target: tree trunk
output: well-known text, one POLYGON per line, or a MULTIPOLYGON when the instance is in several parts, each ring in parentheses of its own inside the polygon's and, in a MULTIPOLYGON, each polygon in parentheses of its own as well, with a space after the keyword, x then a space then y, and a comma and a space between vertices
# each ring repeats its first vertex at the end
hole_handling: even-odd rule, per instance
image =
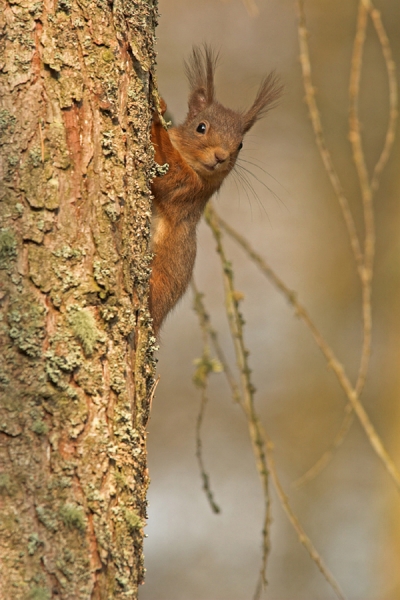
POLYGON ((156 0, 60 0, 56 3, 31 0, 0 0, 0 222, 0 342, 2 358, 0 368, 0 592, 1 600, 92 599, 135 599, 144 574, 142 548, 148 479, 146 468, 146 426, 154 367, 154 343, 147 305, 149 262, 150 179, 153 161, 149 134, 156 0))

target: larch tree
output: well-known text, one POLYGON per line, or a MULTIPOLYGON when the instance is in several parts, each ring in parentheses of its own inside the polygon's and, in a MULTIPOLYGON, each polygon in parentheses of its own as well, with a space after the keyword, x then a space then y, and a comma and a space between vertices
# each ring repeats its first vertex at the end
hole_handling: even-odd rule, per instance
POLYGON ((0 0, 0 348, 0 597, 4 600, 44 600, 56 597, 65 600, 137 598, 139 584, 143 581, 143 544, 148 478, 146 467, 146 428, 154 374, 154 342, 147 302, 151 255, 149 251, 150 195, 149 183, 155 172, 149 132, 153 100, 154 37, 157 15, 157 0, 0 0))

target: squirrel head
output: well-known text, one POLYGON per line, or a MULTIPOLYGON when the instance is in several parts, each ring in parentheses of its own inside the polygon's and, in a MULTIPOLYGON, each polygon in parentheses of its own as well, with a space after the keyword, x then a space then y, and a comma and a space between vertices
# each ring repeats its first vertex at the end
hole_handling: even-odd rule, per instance
POLYGON ((254 123, 274 107, 282 92, 282 86, 274 72, 270 73, 262 82, 252 106, 246 111, 238 112, 225 107, 216 100, 215 93, 214 78, 218 56, 206 43, 202 49, 193 46, 192 54, 185 65, 190 88, 188 111, 185 121, 179 126, 170 130, 170 138, 188 164, 204 179, 220 184, 234 166, 239 152, 242 147, 244 135, 250 130, 254 123))

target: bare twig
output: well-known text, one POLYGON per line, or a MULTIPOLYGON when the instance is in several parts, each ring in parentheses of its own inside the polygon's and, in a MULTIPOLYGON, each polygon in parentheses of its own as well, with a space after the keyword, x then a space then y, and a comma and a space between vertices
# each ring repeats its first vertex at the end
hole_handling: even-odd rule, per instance
POLYGON ((368 368, 370 355, 372 323, 371 308, 371 284, 373 272, 373 265, 375 242, 375 232, 372 190, 369 183, 369 178, 362 144, 358 111, 361 72, 363 52, 367 23, 367 11, 364 0, 360 0, 351 66, 349 92, 350 105, 349 116, 349 137, 352 148, 353 160, 355 164, 360 186, 362 198, 365 231, 364 238, 364 251, 363 262, 364 266, 361 279, 362 291, 363 337, 363 342, 358 379, 356 386, 358 396, 363 387, 368 368))
POLYGON ((297 316, 299 316, 307 326, 330 367, 335 374, 342 388, 361 424, 373 449, 383 463, 385 467, 395 484, 400 492, 400 474, 383 445, 358 397, 357 393, 347 376, 343 366, 339 361, 313 322, 307 311, 298 301, 295 292, 289 289, 266 262, 250 245, 247 241, 220 217, 213 210, 215 218, 223 229, 241 246, 260 269, 268 278, 285 296, 294 309, 297 316))
MULTIPOLYGON (((375 232, 373 208, 373 193, 378 189, 380 177, 390 155, 395 136, 398 113, 398 104, 396 66, 393 60, 389 41, 382 23, 379 11, 374 8, 371 0, 360 0, 359 7, 351 68, 349 92, 350 101, 349 124, 349 136, 352 146, 354 163, 355 163, 362 193, 365 233, 363 264, 364 268, 360 270, 362 291, 363 337, 363 342, 356 388, 357 395, 359 398, 364 386, 369 364, 371 345, 372 319, 371 302, 371 284, 373 273, 373 264, 375 240, 375 232), (389 117, 384 146, 380 156, 374 168, 371 182, 369 182, 362 145, 360 127, 358 116, 358 105, 363 51, 366 33, 368 12, 371 17, 382 48, 388 75, 389 91, 389 117)), ((322 456, 295 484, 300 486, 317 475, 328 463, 336 450, 342 443, 353 421, 352 408, 350 404, 346 406, 344 419, 331 447, 322 456)))
POLYGON ((217 251, 222 262, 226 308, 229 325, 234 346, 238 370, 240 375, 241 391, 241 401, 240 405, 245 412, 251 441, 259 475, 261 480, 264 498, 264 521, 262 533, 262 544, 263 550, 260 574, 260 582, 256 589, 255 599, 259 597, 263 586, 267 584, 266 577, 267 562, 270 546, 270 537, 269 533, 271 520, 268 472, 266 460, 264 439, 262 435, 260 422, 254 404, 254 396, 255 390, 250 377, 251 372, 248 362, 248 351, 244 345, 243 326, 244 321, 240 312, 238 295, 234 287, 232 267, 226 257, 222 242, 222 235, 213 209, 209 204, 205 212, 206 221, 212 232, 217 245, 217 251))
POLYGON ((211 489, 210 480, 209 476, 205 469, 203 458, 202 447, 201 430, 206 406, 208 401, 207 391, 207 387, 205 384, 201 389, 201 401, 200 408, 196 422, 196 454, 203 483, 203 489, 209 502, 212 511, 217 514, 221 512, 221 509, 214 499, 214 495, 211 489))
POLYGON ((325 140, 319 112, 315 98, 315 90, 312 82, 311 73, 311 67, 308 44, 308 39, 309 35, 306 26, 304 7, 304 0, 297 0, 297 4, 299 17, 298 29, 300 50, 300 61, 302 69, 305 92, 305 98, 307 103, 317 145, 326 170, 339 202, 346 225, 352 250, 360 277, 362 277, 363 269, 363 257, 361 247, 353 218, 348 201, 344 193, 325 140))
POLYGON ((318 567, 339 598, 343 599, 344 597, 337 583, 308 538, 290 507, 287 497, 283 493, 273 462, 272 446, 260 422, 254 406, 254 389, 250 377, 251 371, 248 364, 248 352, 244 346, 243 331, 243 319, 239 310, 238 301, 238 295, 234 287, 232 268, 226 257, 222 242, 222 237, 220 228, 221 222, 214 209, 209 205, 206 211, 206 220, 210 227, 217 243, 217 251, 220 256, 224 274, 225 294, 228 318, 235 349, 238 368, 241 376, 241 394, 242 400, 240 404, 246 415, 249 431, 254 453, 257 461, 257 467, 263 486, 265 503, 265 514, 263 534, 263 557, 259 580, 254 597, 255 600, 259 598, 266 581, 265 575, 269 546, 270 508, 268 477, 269 467, 274 470, 273 481, 286 513, 297 533, 301 544, 303 544, 318 567))
MULTIPOLYGON (((367 10, 362 0, 359 4, 359 9, 351 65, 349 92, 350 103, 349 118, 349 138, 352 144, 353 158, 357 171, 362 191, 365 232, 364 253, 362 259, 363 267, 359 269, 362 291, 363 339, 359 370, 356 385, 357 396, 360 397, 364 386, 369 364, 371 348, 372 317, 371 308, 371 285, 375 235, 374 230, 374 220, 372 204, 372 194, 370 189, 361 140, 360 127, 358 116, 358 107, 363 50, 365 39, 367 23, 367 10)), ((323 468, 330 462, 336 449, 341 445, 354 420, 352 405, 348 404, 345 410, 345 416, 331 446, 320 458, 304 475, 294 482, 295 487, 299 487, 318 475, 323 468)))
POLYGON ((294 487, 301 487, 316 477, 330 462, 335 452, 340 446, 344 440, 354 420, 354 414, 352 406, 349 401, 345 408, 345 416, 330 448, 324 452, 315 464, 306 471, 303 475, 293 482, 294 487))
POLYGON ((196 361, 197 368, 193 378, 194 383, 201 389, 201 400, 200 407, 196 423, 196 455, 203 484, 203 489, 209 502, 210 506, 214 513, 219 513, 221 509, 214 499, 214 495, 211 489, 209 476, 205 468, 203 457, 201 431, 206 408, 208 401, 207 388, 208 390, 208 378, 210 373, 219 371, 225 368, 221 365, 220 369, 210 357, 209 344, 210 333, 209 330, 209 318, 205 310, 202 298, 202 294, 197 289, 193 279, 191 285, 194 295, 194 309, 198 316, 203 339, 203 351, 202 358, 196 361))
POLYGON ((371 182, 371 187, 374 192, 378 189, 380 176, 387 162, 390 155, 395 137, 398 115, 398 85, 396 71, 396 65, 392 57, 391 47, 378 10, 374 8, 371 2, 369 2, 370 10, 370 14, 372 21, 380 42, 387 70, 389 89, 389 117, 384 146, 379 159, 375 166, 371 182))
POLYGON ((241 399, 240 390, 223 351, 219 342, 217 331, 211 326, 210 318, 203 301, 203 294, 200 293, 193 279, 192 278, 191 285, 194 296, 194 309, 199 318, 200 325, 203 335, 207 334, 210 339, 217 357, 225 374, 232 393, 232 397, 235 402, 240 403, 241 399))
POLYGON ((338 584, 326 566, 302 527, 298 519, 294 513, 291 507, 277 475, 273 453, 273 445, 271 441, 267 439, 266 449, 269 471, 282 506, 288 518, 296 532, 301 542, 308 552, 313 561, 316 563, 319 569, 334 590, 338 598, 344 600, 344 595, 338 584))
MULTIPOLYGON (((324 467, 343 440, 350 427, 355 413, 371 444, 400 492, 400 474, 384 447, 360 400, 368 370, 371 347, 372 320, 371 315, 371 290, 375 245, 375 230, 373 204, 373 196, 379 185, 380 177, 390 155, 394 139, 398 113, 396 70, 387 36, 378 11, 373 6, 371 0, 360 0, 351 66, 349 90, 350 105, 349 118, 349 137, 361 192, 364 221, 364 234, 362 244, 350 208, 325 140, 311 75, 311 67, 304 10, 304 0, 298 0, 300 57, 306 99, 317 145, 324 165, 342 211, 361 284, 362 302, 363 341, 356 385, 351 384, 344 368, 313 322, 307 311, 298 301, 295 293, 289 289, 259 254, 250 246, 249 242, 218 216, 213 207, 208 205, 205 216, 216 242, 223 269, 226 309, 240 377, 240 386, 238 386, 220 347, 216 331, 212 327, 200 294, 193 283, 196 305, 204 340, 202 364, 205 374, 201 383, 202 399, 197 424, 197 455, 203 480, 203 486, 213 509, 218 511, 219 507, 215 504, 202 458, 201 430, 207 399, 207 375, 212 371, 209 347, 211 343, 225 373, 234 398, 245 412, 251 440, 264 495, 263 555, 259 581, 254 598, 258 599, 266 582, 266 571, 269 548, 270 511, 269 480, 270 476, 284 510, 302 543, 338 597, 344 599, 343 593, 305 533, 292 509, 277 475, 273 453, 273 445, 260 423, 254 404, 254 388, 251 381, 248 355, 243 336, 243 320, 239 308, 239 296, 234 287, 233 273, 222 243, 222 229, 236 241, 287 299, 308 328, 343 390, 348 401, 343 422, 332 447, 296 484, 300 485, 310 479, 324 467), (380 42, 386 65, 389 83, 389 117, 384 146, 370 178, 365 162, 358 111, 361 73, 368 15, 370 15, 380 42)), ((249 7, 256 6, 253 0, 242 0, 249 7)))

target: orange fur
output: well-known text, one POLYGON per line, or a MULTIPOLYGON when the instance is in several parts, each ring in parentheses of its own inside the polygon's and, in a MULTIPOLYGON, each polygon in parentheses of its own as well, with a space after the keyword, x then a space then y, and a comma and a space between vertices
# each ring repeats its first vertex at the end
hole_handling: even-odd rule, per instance
MULTIPOLYGON (((155 162, 160 165, 168 163, 169 167, 166 174, 155 178, 152 183, 152 192, 154 196, 153 209, 152 235, 154 256, 150 284, 150 310, 153 320, 153 327, 156 334, 166 316, 185 292, 191 278, 196 254, 196 229, 207 202, 218 189, 235 164, 244 135, 261 115, 271 108, 281 93, 281 89, 274 74, 270 74, 261 85, 253 105, 244 113, 225 108, 215 99, 214 80, 216 57, 208 46, 204 46, 204 52, 195 47, 190 60, 186 65, 190 87, 189 106, 188 114, 183 124, 165 131, 156 113, 152 125, 152 141, 155 151, 155 162)), ((162 113, 167 109, 162 101, 162 113)))

